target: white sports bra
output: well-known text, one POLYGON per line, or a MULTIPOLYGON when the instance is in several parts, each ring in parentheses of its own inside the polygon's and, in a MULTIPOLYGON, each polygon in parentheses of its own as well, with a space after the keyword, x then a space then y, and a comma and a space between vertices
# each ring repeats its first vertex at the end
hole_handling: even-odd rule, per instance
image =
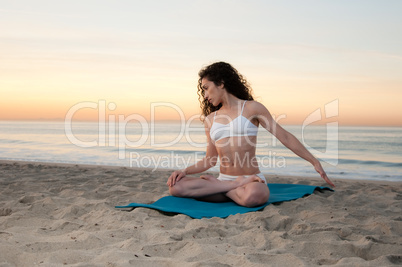
POLYGON ((210 130, 210 136, 213 141, 216 142, 223 138, 237 136, 257 136, 258 127, 242 115, 245 104, 248 100, 245 100, 242 107, 241 114, 230 122, 231 123, 225 124, 215 122, 216 111, 215 113, 212 126, 210 130))

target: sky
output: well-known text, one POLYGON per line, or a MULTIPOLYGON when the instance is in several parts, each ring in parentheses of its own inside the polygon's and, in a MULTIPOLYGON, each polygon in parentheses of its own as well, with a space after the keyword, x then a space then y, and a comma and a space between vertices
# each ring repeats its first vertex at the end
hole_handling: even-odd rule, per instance
POLYGON ((74 120, 97 120, 101 117, 127 118, 135 114, 149 120, 179 120, 181 115, 188 119, 200 114, 197 90, 198 70, 216 61, 227 61, 247 78, 253 89, 255 100, 262 102, 281 124, 301 124, 318 109, 322 116, 315 123, 324 124, 330 121, 345 125, 402 126, 402 15, 402 1, 395 0, 383 1, 359 0, 317 1, 238 1, 234 0, 172 1, 105 1, 101 0, 71 1, 0 1, 0 120, 64 120, 68 115, 74 120), (334 117, 328 119, 325 108, 330 103, 338 103, 334 117))

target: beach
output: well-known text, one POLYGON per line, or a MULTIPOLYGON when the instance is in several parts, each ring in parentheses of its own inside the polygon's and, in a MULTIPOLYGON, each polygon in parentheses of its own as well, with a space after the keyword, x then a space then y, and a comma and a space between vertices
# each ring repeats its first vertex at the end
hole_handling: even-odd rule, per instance
MULTIPOLYGON (((387 266, 402 265, 402 182, 333 179, 336 185, 335 191, 317 191, 312 195, 292 201, 269 205, 261 211, 234 215, 225 218, 193 219, 185 215, 166 214, 152 209, 139 208, 129 211, 116 209, 115 205, 125 205, 132 202, 151 203, 169 194, 166 180, 172 171, 123 167, 12 161, 0 161, 0 266, 226 266, 311 266, 324 265, 347 266, 387 266)), ((319 177, 292 177, 269 175, 268 183, 288 183, 326 186, 325 182, 319 177)))

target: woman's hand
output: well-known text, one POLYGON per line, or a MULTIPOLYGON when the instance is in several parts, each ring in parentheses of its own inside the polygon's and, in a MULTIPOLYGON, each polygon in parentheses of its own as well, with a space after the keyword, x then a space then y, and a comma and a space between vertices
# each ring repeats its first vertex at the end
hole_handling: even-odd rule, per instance
POLYGON ((317 160, 314 164, 315 165, 313 165, 315 169, 326 182, 333 187, 335 187, 335 185, 331 182, 329 178, 328 178, 326 173, 322 167, 321 163, 317 160))
POLYGON ((170 187, 174 186, 174 185, 184 177, 186 176, 186 174, 185 170, 177 170, 172 173, 168 179, 167 184, 170 187))

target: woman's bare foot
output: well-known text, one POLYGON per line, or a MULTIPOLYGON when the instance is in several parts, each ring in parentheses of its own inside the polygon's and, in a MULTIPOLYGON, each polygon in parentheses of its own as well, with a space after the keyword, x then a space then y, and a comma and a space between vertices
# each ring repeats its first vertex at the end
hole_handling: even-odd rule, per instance
POLYGON ((205 180, 214 181, 214 180, 218 181, 217 178, 212 175, 201 175, 200 178, 205 180))
POLYGON ((242 176, 238 176, 238 178, 234 181, 239 184, 238 187, 239 187, 252 182, 256 182, 265 183, 261 178, 256 175, 252 175, 248 177, 242 176))

